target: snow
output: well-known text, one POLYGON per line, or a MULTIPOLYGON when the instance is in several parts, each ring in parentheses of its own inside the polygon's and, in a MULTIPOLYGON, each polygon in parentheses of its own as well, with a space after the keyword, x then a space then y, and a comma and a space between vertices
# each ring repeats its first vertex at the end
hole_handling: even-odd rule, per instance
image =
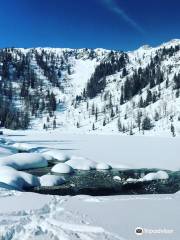
POLYGON ((35 146, 25 143, 12 143, 11 146, 12 146, 18 150, 21 151, 29 151, 33 149, 34 149, 35 146))
POLYGON ((165 180, 169 178, 168 173, 164 171, 160 170, 161 171, 149 173, 143 177, 138 179, 129 178, 125 181, 130 182, 142 182, 146 181, 161 180, 165 180))
POLYGON ((65 163, 67 164, 73 168, 73 169, 82 170, 91 170, 96 169, 96 167, 97 163, 87 158, 76 156, 72 156, 70 160, 65 163))
POLYGON ((65 163, 59 163, 55 165, 51 170, 52 172, 57 173, 68 174, 73 172, 73 168, 67 164, 65 163))
POLYGON ((81 94, 81 93, 86 86, 88 78, 89 80, 94 71, 95 68, 96 67, 94 66, 98 64, 94 61, 88 60, 83 60, 79 59, 78 61, 76 60, 74 65, 75 71, 75 73, 71 75, 72 83, 74 88, 73 92, 74 96, 81 94))
MULTIPOLYGON (((9 185, 9 186, 14 188, 18 190, 23 190, 23 189, 32 187, 39 186, 39 179, 36 177, 30 174, 23 172, 18 171, 10 167, 6 166, 1 166, 0 169, 0 183, 4 183, 5 184, 9 185)), ((1 188, 2 187, 4 186, 1 184, 1 188)), ((5 185, 4 187, 6 187, 5 185)))
POLYGON ((121 181, 121 178, 119 176, 115 176, 112 178, 116 181, 121 181))
POLYGON ((48 157, 49 162, 51 160, 56 160, 60 162, 65 162, 71 158, 66 154, 63 154, 62 151, 54 149, 48 149, 50 150, 45 150, 41 153, 46 157, 48 157))
POLYGON ((17 150, 9 146, 5 146, 4 144, 0 144, 0 157, 8 156, 13 154, 17 153, 17 150))
POLYGON ((106 163, 114 168, 127 169, 154 168, 165 170, 169 170, 176 171, 180 170, 180 164, 179 157, 177 153, 179 148, 180 140, 179 136, 175 138, 169 137, 138 136, 123 136, 116 134, 68 134, 70 133, 64 134, 58 130, 46 132, 44 131, 34 131, 26 131, 26 136, 21 136, 23 131, 18 131, 16 132, 7 130, 14 136, 9 138, 14 141, 24 141, 31 144, 35 144, 42 148, 52 148, 61 149, 62 153, 71 156, 71 160, 67 161, 66 164, 73 162, 74 164, 70 167, 76 168, 73 165, 80 165, 79 168, 89 168, 89 164, 94 170, 97 163, 106 163), (82 166, 78 162, 82 162, 82 166), (61 140, 57 141, 58 137, 61 140))
POLYGON ((83 157, 76 156, 72 156, 70 160, 65 163, 67 164, 73 168, 73 169, 82 170, 108 170, 112 167, 111 166, 107 164, 102 162, 98 163, 87 158, 83 157))
POLYGON ((64 183, 65 182, 64 178, 60 177, 61 176, 50 175, 46 174, 48 175, 44 175, 41 177, 39 177, 41 187, 42 186, 50 187, 60 185, 64 183))
MULTIPOLYGON (((142 109, 138 108, 139 99, 141 95, 145 100, 147 93, 148 86, 142 90, 142 94, 134 97, 131 100, 120 106, 121 87, 124 83, 127 77, 122 77, 122 71, 107 77, 107 85, 103 93, 92 99, 84 100, 82 102, 75 104, 75 99, 77 94, 81 94, 86 86, 88 81, 94 72, 95 67, 102 61, 108 61, 108 56, 111 51, 103 49, 94 49, 94 59, 89 56, 91 49, 47 48, 35 48, 40 54, 43 50, 50 55, 55 55, 56 60, 55 65, 56 69, 61 69, 62 77, 59 79, 62 85, 62 89, 53 86, 44 75, 43 71, 37 64, 32 53, 32 49, 22 49, 24 48, 15 49, 26 55, 30 53, 32 57, 31 62, 32 67, 43 83, 43 91, 50 89, 54 92, 59 103, 57 107, 56 116, 57 128, 64 132, 75 133, 84 133, 93 132, 92 128, 93 122, 95 125, 95 133, 118 133, 117 122, 119 117, 122 124, 128 129, 133 125, 133 133, 137 135, 143 135, 143 131, 139 132, 137 126, 137 112, 142 110, 143 117, 147 115, 153 120, 154 128, 144 133, 146 135, 161 135, 172 136, 170 129, 171 123, 170 116, 174 116, 173 123, 175 129, 176 135, 180 135, 180 121, 178 120, 180 113, 179 109, 180 103, 180 98, 175 96, 176 90, 173 89, 174 84, 173 79, 175 73, 179 73, 180 69, 179 59, 180 55, 179 51, 175 52, 173 56, 165 57, 160 64, 160 69, 164 72, 165 80, 159 85, 151 89, 153 93, 156 92, 161 95, 157 101, 142 109), (114 111, 117 105, 119 109, 118 114, 113 118, 110 117, 110 111, 108 108, 109 96, 111 93, 114 111), (98 109, 98 121, 95 120, 95 116, 90 114, 93 102, 98 109), (155 122, 154 117, 157 111, 161 117, 155 122), (166 89, 166 75, 169 79, 169 85, 166 89), (66 73, 69 65, 71 69, 71 74, 66 73), (61 66, 61 57, 64 61, 64 67, 61 66), (106 114, 103 113, 103 109, 107 106, 106 114), (104 119, 106 119, 107 125, 103 126, 104 119), (77 129, 77 122, 78 122, 81 128, 77 129), (108 95, 107 100, 104 99, 105 94, 108 95), (87 110, 87 101, 90 107, 87 110), (123 118, 126 114, 127 119, 123 118), (171 67, 171 72, 168 71, 171 67)), ((126 53, 129 59, 126 68, 130 77, 140 67, 144 69, 150 63, 152 58, 157 54, 157 51, 167 48, 174 47, 180 44, 180 39, 175 39, 156 47, 143 46, 136 50, 126 53)), ((53 117, 47 124, 47 113, 43 113, 40 117, 33 118, 31 123, 33 129, 42 129, 45 122, 52 130, 53 117)), ((114 52, 118 59, 122 54, 119 50, 114 52)), ((28 150, 26 143, 22 143, 21 149, 28 150)), ((129 130, 124 133, 119 134, 129 135, 129 130)), ((52 64, 49 60, 48 64, 52 64)))
MULTIPOLYGON (((72 74, 68 75, 63 73, 63 79, 62 79, 64 90, 63 94, 59 89, 52 88, 56 95, 63 103, 63 107, 59 104, 55 114, 58 128, 65 132, 87 133, 93 131, 92 128, 93 122, 95 125, 95 132, 100 133, 118 133, 117 124, 117 119, 120 118, 123 125, 128 129, 130 128, 133 124, 133 133, 137 135, 162 135, 171 136, 170 126, 171 126, 170 116, 174 116, 173 125, 174 123, 176 135, 180 135, 180 124, 178 120, 179 114, 180 98, 175 98, 175 91, 173 88, 173 76, 180 71, 180 66, 179 61, 180 53, 178 52, 173 55, 162 60, 160 67, 164 73, 165 79, 163 83, 151 89, 154 92, 161 93, 160 97, 157 101, 142 109, 138 108, 139 99, 141 95, 145 100, 147 93, 148 86, 142 90, 142 94, 134 97, 131 100, 120 106, 119 103, 121 94, 120 90, 126 79, 126 77, 121 77, 122 73, 121 71, 113 75, 107 76, 107 85, 103 93, 94 98, 83 101, 77 104, 74 103, 76 95, 80 95, 94 71, 95 67, 103 60, 107 58, 110 51, 102 49, 94 49, 96 57, 94 59, 88 58, 90 49, 81 49, 77 50, 69 49, 58 49, 48 48, 44 51, 62 56, 65 53, 69 53, 67 65, 71 64, 72 74), (148 115, 153 121, 154 128, 144 133, 143 131, 139 132, 136 119, 138 111, 141 111, 144 116, 148 115), (112 102, 115 110, 116 106, 120 107, 117 115, 113 118, 110 117, 110 112, 108 108, 105 115, 103 112, 104 107, 109 105, 108 104, 109 99, 104 100, 104 97, 107 93, 112 95, 112 102), (93 102, 99 111, 98 116, 98 121, 96 121, 94 115, 90 114, 93 102), (165 82, 167 74, 169 78, 169 87, 165 87, 165 82), (154 117, 157 111, 160 116, 159 120, 155 122, 154 117), (103 121, 105 118, 107 122, 106 126, 103 126, 103 121), (81 128, 77 129, 77 121, 79 124, 81 128), (87 101, 90 107, 87 110, 87 101), (169 73, 169 68, 171 68, 171 73, 169 73), (126 114, 127 119, 123 118, 126 114)), ((129 60, 126 66, 129 76, 130 76, 140 67, 144 69, 150 63, 152 58, 156 55, 157 51, 167 48, 174 47, 180 44, 180 40, 175 39, 171 41, 156 47, 143 46, 136 50, 127 53, 129 60)), ((42 118, 34 120, 33 128, 40 129, 46 121, 47 116, 44 114, 42 122, 42 118)), ((129 135, 129 131, 124 132, 119 134, 129 135)), ((119 58, 122 52, 115 52, 119 58)), ((52 127, 52 121, 48 124, 52 127)), ((42 51, 44 49, 41 48, 38 50, 42 51)))
MULTIPOLYGON (((140 196, 126 196, 104 197, 95 197, 93 202, 88 200, 93 197, 83 196, 77 196, 66 201, 64 205, 66 210, 67 209, 72 212, 76 211, 79 215, 83 216, 85 215, 86 222, 89 222, 89 226, 93 224, 97 226, 101 226, 104 230, 104 232, 108 232, 111 233, 110 239, 133 240, 137 239, 137 236, 134 232, 137 227, 140 227, 148 229, 163 229, 174 230, 169 234, 149 234, 147 233, 142 236, 143 240, 149 239, 152 240, 157 240, 161 239, 168 240, 178 240, 180 232, 179 227, 178 221, 176 221, 180 218, 179 207, 179 197, 172 195, 142 195, 140 196)), ((95 239, 98 239, 97 234, 95 239)))
POLYGON ((96 170, 107 170, 111 169, 111 166, 105 163, 97 163, 96 168, 96 170))
MULTIPOLYGON (((149 234, 147 233, 142 236, 142 240, 179 240, 180 232, 179 226, 180 212, 180 194, 151 195, 108 196, 104 197, 80 196, 71 197, 69 196, 53 196, 22 192, 11 191, 3 188, 3 183, 0 189, 0 234, 6 239, 17 239, 50 240, 48 239, 94 240, 98 239, 103 240, 107 239, 112 240, 136 240, 137 237, 134 232, 137 226, 148 229, 166 229, 173 230, 172 234, 149 234)), ((7 138, 16 141, 24 141, 28 144, 36 145, 40 148, 45 149, 61 149, 62 153, 72 157, 68 162, 73 163, 75 167, 91 168, 96 169, 98 163, 106 163, 111 166, 127 166, 131 168, 143 168, 180 169, 178 152, 180 139, 176 138, 140 137, 124 137, 116 135, 93 135, 61 134, 57 131, 51 132, 46 132, 26 131, 26 136, 20 136, 21 130, 7 138)), ((19 172, 3 165, 0 169, 0 181, 4 180, 4 188, 7 184, 11 184, 14 179, 14 186, 20 181, 22 185, 33 184, 33 182, 19 172), (12 176, 9 181, 5 181, 8 177, 6 176, 12 176), (1 168, 8 168, 7 170, 3 170, 1 175, 1 168)), ((41 185, 48 186, 54 186, 61 177, 57 176, 45 175, 37 180, 41 185)), ((148 178, 155 179, 166 179, 167 176, 164 170, 151 173, 148 178)), ((120 181, 121 179, 115 176, 114 180, 120 181)))
POLYGON ((163 229, 174 230, 169 234, 144 234, 141 238, 144 240, 157 240, 161 239, 168 240, 179 240, 180 231, 178 219, 180 218, 179 203, 180 197, 178 194, 172 195, 157 195, 125 196, 92 197, 88 196, 77 196, 73 197, 67 196, 56 196, 42 195, 31 193, 22 193, 17 195, 0 198, 0 231, 4 238, 2 239, 8 239, 8 232, 12 239, 30 239, 37 240, 42 239, 47 240, 52 239, 90 240, 94 240, 98 239, 103 240, 107 239, 112 240, 136 240, 135 228, 140 227, 148 229, 163 229))
POLYGON ((142 178, 143 181, 147 181, 158 180, 164 180, 169 178, 168 174, 164 171, 159 171, 156 173, 150 173, 146 175, 142 178))
MULTIPOLYGON (((125 181, 129 183, 140 181, 138 180, 140 179, 129 178, 125 181)), ((141 179, 141 181, 142 181, 142 180, 141 179)))
POLYGON ((19 170, 23 170, 27 169, 36 168, 46 167, 48 164, 46 159, 41 154, 37 153, 16 153, 16 154, 5 157, 0 158, 0 166, 9 166, 15 169, 19 170))
MULTIPOLYGON (((71 65, 72 74, 68 75, 62 71, 64 92, 51 86, 38 67, 37 73, 43 81, 45 89, 50 89, 55 92, 57 99, 63 101, 63 107, 59 106, 55 114, 58 130, 41 131, 43 124, 46 120, 47 115, 34 119, 31 130, 23 131, 15 131, 3 130, 6 135, 6 141, 0 140, 0 239, 20 239, 47 240, 51 239, 74 240, 106 240, 137 240, 134 230, 139 226, 148 229, 173 229, 172 234, 146 234, 142 235, 142 240, 179 240, 180 232, 179 224, 180 214, 180 193, 163 195, 117 196, 98 197, 82 196, 71 197, 67 196, 48 196, 11 190, 12 188, 22 190, 27 187, 38 186, 52 186, 63 183, 63 178, 59 176, 45 175, 40 178, 15 170, 47 166, 47 161, 56 160, 63 164, 68 164, 74 169, 84 170, 117 168, 121 169, 152 168, 163 169, 160 171, 152 172, 139 179, 129 179, 126 181, 142 181, 163 180, 168 178, 168 174, 164 170, 180 171, 179 151, 180 137, 173 138, 171 137, 169 116, 174 115, 173 123, 177 137, 180 135, 179 109, 180 103, 180 98, 176 98, 173 89, 173 75, 180 71, 179 59, 180 55, 178 52, 162 61, 160 68, 169 76, 169 87, 165 88, 165 82, 151 90, 159 92, 158 88, 161 88, 161 95, 159 100, 143 109, 143 115, 147 115, 153 118, 156 111, 160 114, 160 119, 154 123, 154 128, 150 131, 145 131, 144 136, 128 136, 122 137, 117 128, 117 118, 111 119, 108 112, 106 114, 107 122, 106 126, 102 126, 104 118, 102 111, 108 102, 103 99, 104 95, 100 94, 96 98, 89 100, 89 107, 87 111, 87 102, 84 101, 75 107, 72 103, 76 94, 80 94, 83 90, 95 67, 101 60, 106 58, 109 52, 103 49, 96 49, 97 58, 89 60, 85 49, 74 50, 70 49, 60 49, 46 48, 45 51, 61 56, 72 51, 72 56, 68 57, 67 64, 71 65), (95 121, 94 116, 89 115, 93 102, 99 109, 98 121, 95 121), (18 150, 32 152, 25 154, 17 154, 18 150), (96 130, 92 131, 92 123, 95 123, 96 130), (81 128, 75 127, 78 121, 81 128), (77 53, 77 59, 73 56, 77 53)), ((155 48, 144 46, 133 52, 128 52, 129 60, 127 67, 130 77, 136 69, 146 67, 159 49, 180 45, 180 40, 174 40, 155 48)), ((131 101, 122 105, 118 116, 126 127, 136 124, 138 96, 135 96, 131 101), (127 113, 127 120, 123 118, 127 113)), ((112 101, 114 106, 119 105, 121 87, 126 79, 121 77, 121 71, 108 77, 105 92, 112 93, 112 101)), ((136 135, 143 135, 135 127, 132 132, 136 135)), ((144 88, 141 97, 146 98, 146 88, 144 88)), ((121 177, 115 176, 114 180, 121 181, 121 177)), ((20 49, 25 53, 29 53, 29 49, 20 49)), ((44 49, 38 48, 39 53, 44 49)), ((58 168, 62 170, 62 164, 58 168)))

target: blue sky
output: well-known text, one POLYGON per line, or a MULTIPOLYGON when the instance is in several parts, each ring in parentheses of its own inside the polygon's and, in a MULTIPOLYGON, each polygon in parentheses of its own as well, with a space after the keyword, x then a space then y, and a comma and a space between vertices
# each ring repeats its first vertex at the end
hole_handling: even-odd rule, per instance
POLYGON ((0 0, 0 47, 36 47, 41 46, 81 48, 83 47, 94 48, 100 47, 110 49, 131 50, 145 44, 153 45, 154 46, 174 38, 180 38, 180 15, 179 11, 180 7, 180 0, 88 0, 0 0))

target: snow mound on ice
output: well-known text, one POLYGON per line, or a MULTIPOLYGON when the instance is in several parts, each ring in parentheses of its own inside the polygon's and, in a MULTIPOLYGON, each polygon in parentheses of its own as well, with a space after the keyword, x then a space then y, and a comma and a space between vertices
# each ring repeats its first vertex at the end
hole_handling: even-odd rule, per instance
POLYGON ((51 170, 52 172, 66 174, 73 172, 73 168, 67 164, 65 163, 59 163, 55 165, 51 170))
POLYGON ((16 170, 11 167, 5 166, 1 166, 0 169, 0 182, 2 186, 6 187, 5 183, 6 184, 11 187, 12 187, 17 190, 23 190, 23 189, 32 187, 39 186, 39 179, 36 177, 30 174, 22 172, 20 172, 16 170), (2 184, 3 182, 4 184, 2 184))
POLYGON ((0 146, 0 157, 8 156, 13 154, 17 153, 17 150, 16 149, 9 146, 4 146, 2 143, 0 146))
POLYGON ((112 178, 116 181, 121 181, 121 178, 119 176, 115 176, 112 178))
POLYGON ((67 164, 73 168, 73 169, 82 170, 89 170, 96 169, 97 163, 87 158, 75 156, 72 156, 70 160, 65 163, 67 164))
POLYGON ((41 177, 39 177, 41 187, 42 186, 46 186, 48 187, 60 185, 64 183, 65 182, 64 178, 60 177, 61 176, 49 175, 48 174, 41 177))
POLYGON ((126 181, 126 182, 130 183, 140 181, 144 181, 141 179, 128 178, 126 181))
POLYGON ((111 166, 105 163, 97 163, 96 168, 98 170, 107 170, 111 169, 111 166))
POLYGON ((105 163, 99 162, 101 163, 98 163, 87 158, 83 157, 76 156, 72 156, 70 160, 65 163, 67 164, 73 168, 73 169, 82 170, 107 170, 111 169, 111 166, 105 163))
POLYGON ((150 173, 146 175, 142 178, 143 181, 147 181, 158 180, 164 180, 169 178, 168 174, 166 173, 168 172, 163 171, 159 171, 156 173, 150 173))
POLYGON ((161 180, 165 180, 169 178, 168 174, 167 173, 167 172, 161 170, 155 173, 151 172, 153 173, 149 173, 142 178, 137 179, 131 178, 129 178, 125 181, 127 182, 131 182, 129 183, 134 182, 142 182, 146 181, 161 180))
POLYGON ((16 142, 18 143, 14 143, 10 146, 12 146, 18 150, 21 151, 31 151, 29 150, 34 149, 34 145, 29 144, 25 143, 20 143, 16 142))
POLYGON ((62 153, 60 150, 50 149, 51 150, 44 151, 42 154, 46 157, 48 161, 53 160, 58 160, 60 162, 65 162, 71 158, 67 155, 62 153))
POLYGON ((48 165, 47 161, 43 155, 38 153, 19 153, 5 157, 0 158, 0 166, 8 166, 16 169, 17 170, 22 170, 34 168, 38 168, 45 167, 48 165))

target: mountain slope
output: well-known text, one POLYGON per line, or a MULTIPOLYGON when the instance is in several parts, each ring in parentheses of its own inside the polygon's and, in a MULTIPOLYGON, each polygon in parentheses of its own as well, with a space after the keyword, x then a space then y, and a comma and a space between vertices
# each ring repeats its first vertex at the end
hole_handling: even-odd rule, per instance
POLYGON ((0 54, 0 68, 1 112, 0 116, 1 126, 14 129, 31 127, 37 129, 46 129, 57 128, 63 131, 94 132, 119 132, 123 134, 164 134, 179 135, 180 131, 180 100, 179 96, 180 82, 180 40, 173 40, 155 48, 144 46, 134 51, 128 52, 113 51, 101 49, 61 49, 47 48, 25 49, 1 49, 0 54))

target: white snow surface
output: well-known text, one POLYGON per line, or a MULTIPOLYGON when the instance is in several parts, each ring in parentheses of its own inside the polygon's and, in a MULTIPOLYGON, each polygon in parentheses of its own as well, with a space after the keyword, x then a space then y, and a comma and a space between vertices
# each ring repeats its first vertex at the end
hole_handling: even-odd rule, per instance
POLYGON ((38 168, 45 167, 48 165, 47 161, 43 156, 42 154, 36 153, 16 153, 16 154, 0 158, 0 166, 8 166, 18 170, 22 170, 34 168, 38 168))
POLYGON ((67 164, 73 168, 79 170, 91 170, 96 169, 97 164, 96 162, 91 160, 87 158, 76 156, 72 156, 70 160, 65 163, 67 164))
POLYGON ((157 195, 125 196, 100 197, 80 196, 70 197, 52 196, 29 193, 17 193, 15 191, 13 196, 0 197, 0 232, 3 239, 9 239, 10 235, 12 240, 19 239, 38 240, 40 239, 47 240, 51 239, 56 240, 130 240, 137 240, 137 236, 134 232, 138 226, 148 229, 165 229, 172 230, 171 234, 144 234, 140 239, 147 240, 179 240, 180 231, 179 227, 180 209, 179 204, 180 198, 179 194, 171 195, 157 195))
MULTIPOLYGON (((103 197, 77 196, 73 197, 67 196, 49 196, 30 193, 11 191, 0 187, 0 235, 5 239, 17 240, 18 239, 47 240, 51 239, 56 240, 125 240, 138 240, 134 232, 138 226, 147 229, 167 229, 172 230, 171 234, 144 234, 141 238, 144 240, 179 240, 180 232, 179 226, 180 212, 180 194, 152 195, 139 195, 103 197)), ((176 170, 180 170, 178 151, 180 142, 180 138, 140 137, 124 137, 116 135, 85 135, 61 134, 57 131, 38 134, 32 131, 23 132, 27 136, 20 136, 22 132, 18 131, 15 136, 7 138, 14 141, 20 141, 30 145, 36 145, 42 148, 47 148, 60 149, 66 154, 70 156, 81 156, 80 161, 83 159, 95 159, 94 168, 97 162, 106 162, 112 166, 124 166, 135 168, 145 168, 143 167, 176 170), (59 142, 56 140, 60 138, 59 142)), ((50 180, 48 176, 43 176, 45 184, 50 180)), ((161 172, 159 176, 163 178, 166 176, 161 172)), ((13 170, 13 177, 15 172, 19 174, 17 170, 13 170)))
POLYGON ((46 174, 48 175, 44 175, 40 177, 39 178, 41 187, 42 186, 50 187, 60 185, 64 183, 65 181, 62 177, 53 175, 46 174))
POLYGON ((111 169, 111 166, 105 163, 97 163, 96 168, 96 170, 107 170, 111 169))
POLYGON ((143 177, 138 179, 133 178, 129 178, 125 181, 130 182, 142 182, 146 181, 161 180, 165 180, 169 178, 169 176, 167 172, 161 170, 157 172, 152 172, 147 174, 143 177))
POLYGON ((8 147, 10 146, 5 146, 4 144, 0 144, 0 157, 8 156, 13 154, 17 153, 17 150, 14 148, 8 147))
POLYGON ((73 172, 73 168, 67 164, 65 163, 59 163, 54 166, 53 167, 51 170, 53 172, 57 173, 68 174, 73 172))
POLYGON ((117 176, 114 176, 113 179, 117 181, 121 181, 121 177, 117 176))
POLYGON ((19 141, 26 142, 26 144, 39 146, 41 148, 59 149, 63 153, 71 156, 71 160, 66 162, 69 166, 72 162, 72 167, 76 169, 78 161, 83 163, 83 165, 79 164, 79 168, 89 169, 91 167, 95 169, 97 163, 105 163, 113 167, 123 169, 132 168, 154 168, 168 170, 180 170, 180 164, 178 152, 180 141, 179 137, 174 138, 170 137, 135 136, 123 136, 116 134, 64 134, 58 130, 46 132, 42 131, 37 135, 37 131, 18 131, 16 132, 8 130, 6 131, 14 136, 9 138, 17 142, 19 141), (24 134, 26 136, 17 136, 24 134), (58 137, 61 140, 57 141, 58 137))
POLYGON ((150 173, 146 175, 142 178, 143 181, 147 181, 158 180, 164 180, 169 178, 168 174, 166 173, 168 172, 163 171, 159 171, 155 173, 150 173))
MULTIPOLYGON (((23 172, 18 171, 11 167, 7 166, 1 166, 0 169, 0 183, 3 183, 9 185, 9 186, 14 188, 18 190, 23 190, 23 189, 32 187, 39 186, 39 179, 36 177, 30 174, 23 172)), ((3 185, 0 186, 3 187, 3 185)))
POLYGON ((65 162, 71 158, 66 154, 63 154, 62 151, 54 149, 50 149, 48 150, 43 150, 42 153, 47 159, 48 157, 49 162, 51 160, 58 160, 60 162, 65 162))

